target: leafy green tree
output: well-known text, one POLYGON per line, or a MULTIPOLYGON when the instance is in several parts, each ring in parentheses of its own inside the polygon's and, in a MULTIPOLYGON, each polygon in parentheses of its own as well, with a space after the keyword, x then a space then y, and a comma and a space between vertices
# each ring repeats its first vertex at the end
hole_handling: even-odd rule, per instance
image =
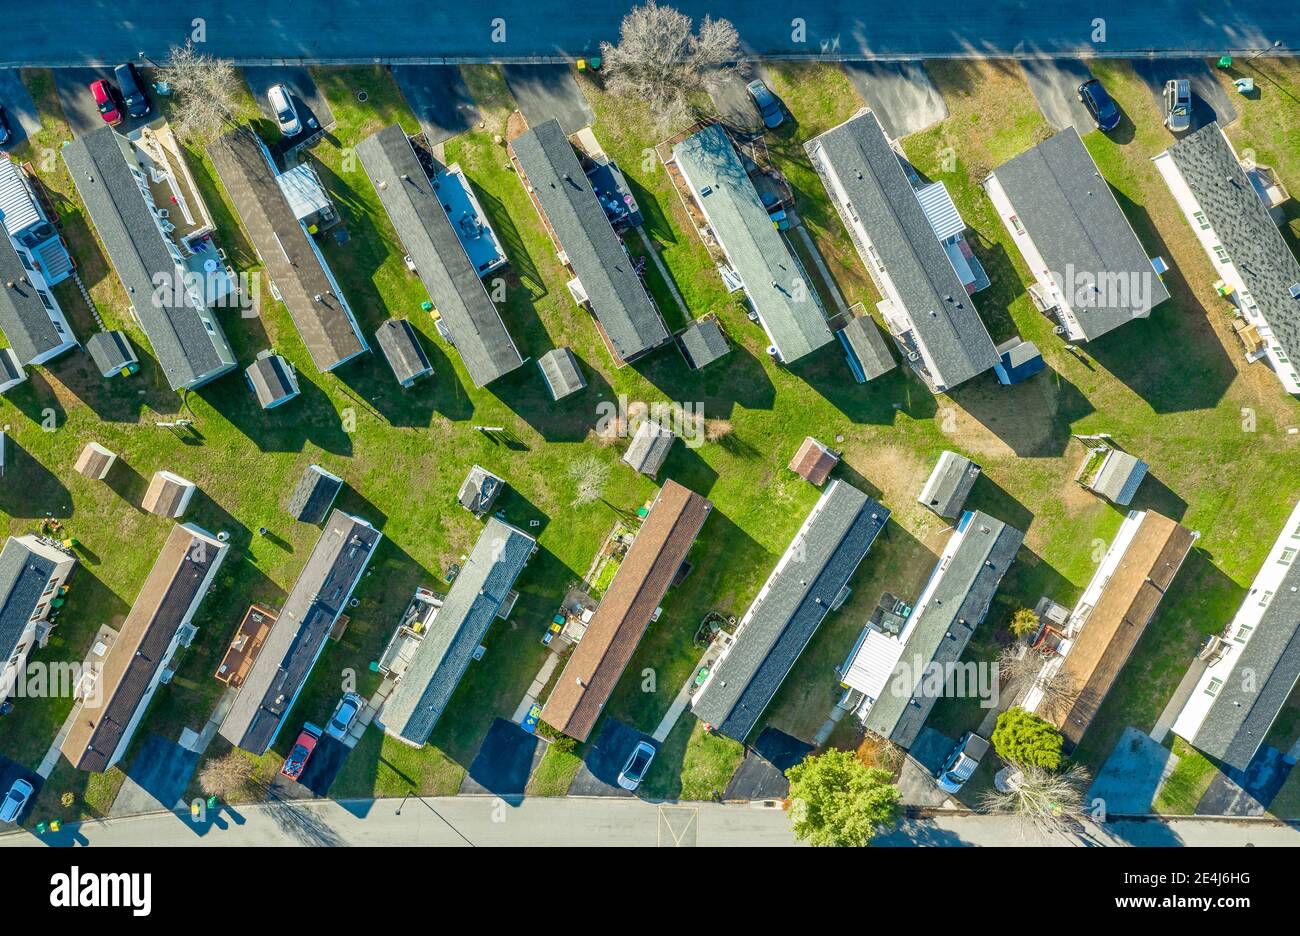
POLYGON ((785 772, 790 784, 791 816, 796 837, 816 846, 860 847, 869 845, 874 836, 897 823, 899 808, 899 791, 891 782, 891 774, 884 769, 867 767, 850 752, 832 749, 820 755, 811 756, 785 772))
POLYGON ((1009 624, 1009 631, 1017 638, 1024 638, 1033 634, 1039 627, 1039 617, 1032 609, 1022 607, 1015 612, 1009 624))
POLYGON ((999 716, 992 738, 992 744, 997 754, 1006 762, 1021 767, 1038 767, 1053 771, 1060 768, 1062 757, 1063 736, 1052 724, 1020 707, 1012 707, 999 716))

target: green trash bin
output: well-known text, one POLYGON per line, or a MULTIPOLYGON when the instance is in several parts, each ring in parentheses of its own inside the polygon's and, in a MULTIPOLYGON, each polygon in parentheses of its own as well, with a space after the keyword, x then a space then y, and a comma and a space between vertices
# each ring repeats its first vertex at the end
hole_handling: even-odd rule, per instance
POLYGON ((1224 55, 1219 58, 1217 65, 1221 69, 1227 69, 1232 67, 1233 60, 1231 55, 1224 55))

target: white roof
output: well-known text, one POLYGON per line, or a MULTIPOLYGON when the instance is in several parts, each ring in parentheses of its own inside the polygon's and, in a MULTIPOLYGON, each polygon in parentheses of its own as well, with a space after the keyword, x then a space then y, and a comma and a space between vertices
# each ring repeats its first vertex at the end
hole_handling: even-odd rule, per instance
POLYGON ((312 167, 305 162, 277 176, 277 181, 296 218, 300 221, 330 206, 330 201, 312 167))
POLYGON ((902 640, 886 634, 874 627, 868 627, 862 641, 842 678, 844 684, 863 693, 874 701, 881 696, 903 652, 904 644, 902 640))
POLYGON ((960 215, 943 182, 937 181, 917 191, 916 196, 931 227, 940 242, 964 231, 967 226, 960 215))
POLYGON ((41 216, 21 175, 21 171, 8 156, 0 155, 0 206, 6 231, 12 235, 24 230, 41 220, 41 216))

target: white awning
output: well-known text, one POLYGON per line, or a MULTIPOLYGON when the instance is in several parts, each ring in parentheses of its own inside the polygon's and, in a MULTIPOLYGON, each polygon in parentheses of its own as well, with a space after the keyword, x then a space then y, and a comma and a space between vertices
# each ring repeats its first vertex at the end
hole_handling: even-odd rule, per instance
POLYGON ((900 639, 888 635, 872 626, 866 630, 860 645, 842 676, 842 683, 861 692, 872 700, 878 699, 883 692, 903 652, 904 644, 900 639))
POLYGON ((943 181, 932 183, 916 192, 916 196, 937 238, 942 242, 955 235, 964 231, 966 226, 950 196, 943 181))
POLYGON ((302 221, 330 207, 330 201, 313 169, 309 164, 303 163, 277 176, 277 181, 296 219, 302 221))

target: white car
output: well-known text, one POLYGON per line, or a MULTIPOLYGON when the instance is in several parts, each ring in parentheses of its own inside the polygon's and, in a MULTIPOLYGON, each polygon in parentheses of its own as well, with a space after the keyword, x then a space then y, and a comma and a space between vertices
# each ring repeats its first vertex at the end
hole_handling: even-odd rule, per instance
POLYGON ((652 763, 656 752, 655 746, 646 741, 640 741, 633 751, 617 779, 619 786, 630 791, 635 791, 644 778, 652 763))
POLYGON ((936 775, 936 783, 941 789, 950 794, 957 794, 964 784, 975 772, 982 758, 987 752, 990 746, 988 741, 973 732, 967 732, 952 751, 936 775))
POLYGON ((278 123, 280 131, 284 136, 291 137, 300 133, 303 128, 291 92, 285 84, 278 84, 271 87, 267 93, 268 101, 278 123))
POLYGON ((34 791, 32 784, 25 779, 18 779, 13 784, 4 799, 0 804, 0 822, 13 823, 17 821, 34 791))
POLYGON ((326 735, 341 740, 345 739, 365 704, 364 699, 356 693, 347 693, 340 702, 326 727, 326 735))

